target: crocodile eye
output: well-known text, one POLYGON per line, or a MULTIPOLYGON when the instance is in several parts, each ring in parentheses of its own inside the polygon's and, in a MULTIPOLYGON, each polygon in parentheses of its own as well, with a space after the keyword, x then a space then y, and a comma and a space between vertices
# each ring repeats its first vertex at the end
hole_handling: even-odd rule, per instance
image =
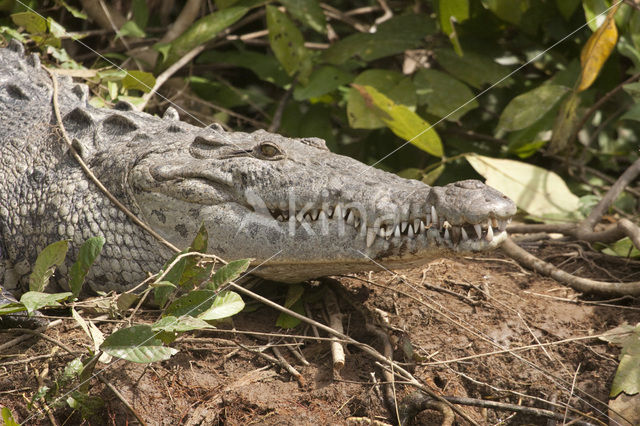
POLYGON ((263 142, 257 146, 257 152, 260 157, 267 159, 281 159, 284 155, 278 146, 272 143, 268 142, 263 142))

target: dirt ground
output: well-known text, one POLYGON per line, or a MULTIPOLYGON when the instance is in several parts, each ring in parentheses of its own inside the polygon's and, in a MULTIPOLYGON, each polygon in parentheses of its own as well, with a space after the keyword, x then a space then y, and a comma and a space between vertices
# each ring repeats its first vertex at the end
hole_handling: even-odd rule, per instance
MULTIPOLYGON (((336 292, 344 318, 345 333, 382 351, 381 339, 365 325, 388 321, 386 329, 394 349, 394 359, 439 395, 475 398, 552 410, 563 415, 568 402, 567 416, 598 424, 606 424, 608 395, 620 350, 595 337, 625 322, 640 323, 640 301, 632 300, 605 301, 584 297, 554 281, 526 270, 497 251, 488 255, 437 260, 419 269, 338 277, 340 284, 336 292)), ((28 424, 50 424, 53 417, 58 424, 125 425, 139 422, 123 403, 125 399, 148 425, 181 425, 256 424, 290 425, 395 423, 395 418, 383 400, 384 390, 373 382, 384 382, 380 369, 373 358, 351 344, 347 346, 346 366, 334 376, 329 342, 251 334, 255 332, 314 336, 312 328, 303 324, 286 332, 274 326, 279 312, 263 306, 251 305, 254 309, 234 317, 233 324, 224 324, 217 330, 188 333, 171 345, 181 351, 169 360, 147 366, 121 361, 96 366, 105 382, 92 378, 89 393, 101 397, 105 405, 86 420, 63 403, 47 415, 41 403, 29 408, 29 401, 41 383, 53 387, 63 368, 74 357, 43 338, 32 338, 0 353, 0 404, 10 408, 16 420, 28 424), (299 378, 235 343, 252 350, 271 342, 300 374, 299 378), (286 346, 297 343, 306 362, 294 356, 286 346), (107 382, 120 393, 121 399, 103 383, 107 382)), ((568 271, 602 279, 638 280, 640 262, 586 256, 576 245, 537 243, 534 252, 568 271)), ((479 425, 547 425, 546 418, 486 408, 461 405, 456 406, 479 425)), ((69 317, 45 334, 84 354, 89 340, 69 317)), ((442 413, 425 409, 413 419, 412 424, 442 424, 442 413)), ((322 300, 309 300, 309 316, 325 324, 322 300)), ((395 383, 396 400, 401 402, 416 389, 401 383, 395 383)), ((105 334, 115 329, 117 322, 97 322, 105 334)), ((17 337, 19 333, 0 333, 0 344, 17 337)), ((455 424, 467 424, 457 415, 455 424)), ((151 313, 141 317, 153 321, 151 313)), ((271 348, 264 352, 275 358, 271 348)))

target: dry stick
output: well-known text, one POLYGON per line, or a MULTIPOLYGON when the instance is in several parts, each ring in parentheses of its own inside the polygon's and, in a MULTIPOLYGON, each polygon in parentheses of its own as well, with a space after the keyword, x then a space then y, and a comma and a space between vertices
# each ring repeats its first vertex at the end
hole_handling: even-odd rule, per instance
POLYGON ((624 85, 628 84, 636 80, 640 79, 640 73, 637 73, 621 83, 602 97, 586 112, 580 121, 575 128, 574 132, 569 138, 569 143, 572 144, 575 140, 578 133, 594 113, 615 94, 622 89, 624 85))
POLYGON ((165 82, 181 68, 206 49, 206 45, 203 44, 196 47, 188 52, 177 61, 160 74, 156 79, 153 88, 142 96, 142 102, 135 107, 139 111, 143 111, 150 99, 165 82))
POLYGON ((68 135, 64 126, 59 107, 58 100, 58 91, 59 91, 57 78, 55 72, 45 67, 42 68, 51 76, 53 87, 53 92, 52 97, 53 107, 57 122, 62 136, 67 145, 69 150, 85 173, 90 179, 105 195, 112 202, 122 211, 135 223, 146 231, 159 241, 178 254, 180 250, 162 237, 145 223, 143 222, 126 207, 115 198, 110 192, 99 180, 88 167, 84 161, 77 152, 73 146, 73 144, 68 135))
POLYGON ((363 351, 382 363, 389 364, 393 364, 395 371, 413 386, 423 391, 436 400, 449 404, 456 413, 473 425, 478 424, 456 407, 447 402, 444 398, 422 384, 410 373, 392 360, 387 358, 370 346, 360 342, 348 336, 338 332, 327 326, 295 312, 232 282, 230 282, 229 287, 275 309, 285 313, 304 322, 308 323, 332 335, 340 338, 358 347, 363 351))
MULTIPOLYGON (((331 289, 327 289, 324 301, 325 306, 329 319, 329 326, 340 333, 344 333, 342 322, 343 315, 340 311, 336 296, 331 289)), ((343 347, 336 337, 332 337, 331 350, 333 362, 333 371, 338 374, 345 364, 345 356, 343 347)))
MULTIPOLYGON (((15 332, 20 332, 32 335, 37 336, 54 344, 58 346, 67 352, 72 355, 76 355, 80 352, 73 350, 61 342, 47 335, 42 333, 47 327, 42 327, 42 328, 35 330, 19 328, 12 328, 0 330, 0 332, 8 332, 6 333, 15 332)), ((56 320, 61 321, 62 320, 56 320)))
POLYGON ((98 379, 104 384, 106 385, 109 390, 115 394, 115 395, 135 417, 141 425, 146 426, 146 423, 140 415, 136 411, 121 393, 109 382, 104 378, 103 378, 101 374, 97 374, 98 379))
POLYGON ((284 95, 279 103, 274 115, 272 122, 268 129, 269 132, 276 132, 280 127, 284 109, 288 101, 292 94, 297 82, 297 75, 293 80, 290 87, 284 95))
MULTIPOLYGON (((27 329, 15 329, 16 331, 28 333, 13 339, 1 345, 0 346, 0 352, 8 348, 14 347, 21 342, 30 339, 35 335, 29 333, 25 331, 27 329)), ((32 331, 40 332, 41 333, 49 328, 56 326, 62 323, 62 320, 58 319, 44 326, 32 331)), ((4 332, 1 329, 0 332, 4 332)))

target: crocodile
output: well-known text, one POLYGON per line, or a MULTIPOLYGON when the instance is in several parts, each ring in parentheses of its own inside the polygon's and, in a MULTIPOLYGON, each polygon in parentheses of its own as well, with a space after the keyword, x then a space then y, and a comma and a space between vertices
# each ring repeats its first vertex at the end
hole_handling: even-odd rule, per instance
POLYGON ((203 223, 210 237, 209 251, 225 259, 253 258, 253 275, 281 282, 298 282, 319 277, 383 268, 395 269, 422 264, 434 258, 495 248, 506 238, 506 226, 516 210, 515 204, 501 193, 477 180, 465 180, 438 187, 406 179, 329 151, 321 138, 291 138, 261 130, 250 133, 226 131, 219 125, 200 127, 181 121, 176 110, 170 106, 161 117, 138 111, 122 101, 107 109, 89 105, 89 88, 67 76, 52 76, 42 68, 38 55, 25 53, 23 45, 12 40, 0 53, 0 284, 14 292, 25 288, 33 261, 44 247, 58 240, 70 240, 69 264, 60 266, 52 286, 64 286, 68 272, 82 242, 91 236, 103 236, 107 242, 87 277, 89 292, 126 291, 161 267, 173 252, 135 223, 90 180, 72 155, 74 150, 115 198, 165 239, 180 248, 186 248, 203 223), (62 121, 74 149, 65 144, 52 106, 53 78, 58 80, 57 96, 62 121))

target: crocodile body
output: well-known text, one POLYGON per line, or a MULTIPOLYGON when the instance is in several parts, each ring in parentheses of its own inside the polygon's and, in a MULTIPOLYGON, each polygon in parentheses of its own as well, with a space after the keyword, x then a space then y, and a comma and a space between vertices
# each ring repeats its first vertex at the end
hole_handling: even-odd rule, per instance
MULTIPOLYGON (((328 151, 323 141, 315 138, 292 139, 260 130, 253 133, 227 132, 216 126, 201 128, 180 121, 172 107, 161 118, 137 111, 122 103, 109 110, 88 105, 88 87, 58 76, 60 113, 75 149, 110 192, 153 229, 179 248, 186 248, 202 223, 208 228, 211 252, 227 259, 254 257, 257 276, 279 281, 294 282, 325 275, 414 265, 458 251, 477 251, 497 247, 506 236, 505 225, 516 210, 513 201, 476 180, 435 187, 402 178, 328 151)), ((70 264, 83 240, 100 234, 107 240, 102 253, 90 271, 87 282, 93 291, 124 290, 135 285, 150 272, 157 271, 172 252, 132 222, 88 179, 62 139, 52 107, 52 80, 35 55, 25 55, 23 46, 14 42, 0 52, 0 246, 1 250, 0 281, 8 288, 23 288, 37 254, 49 243, 70 239, 70 264)), ((60 268, 57 282, 64 282, 68 265, 60 268)))

